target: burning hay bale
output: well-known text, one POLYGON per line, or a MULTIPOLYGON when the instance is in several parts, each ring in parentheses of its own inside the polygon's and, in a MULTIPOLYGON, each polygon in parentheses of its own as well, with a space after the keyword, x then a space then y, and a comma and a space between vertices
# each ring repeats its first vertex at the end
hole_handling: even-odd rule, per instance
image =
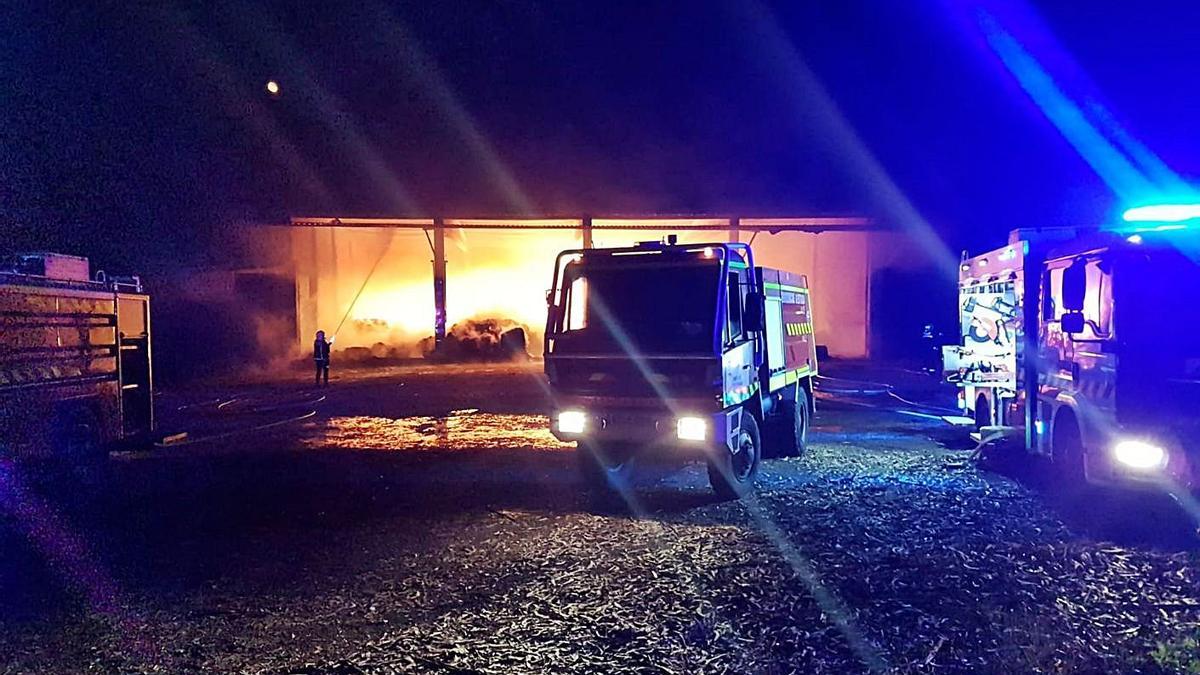
POLYGON ((421 341, 421 351, 427 358, 440 361, 502 361, 525 360, 530 358, 527 348, 527 328, 508 319, 471 319, 454 324, 448 332, 442 344, 436 347, 432 336, 421 341))
POLYGON ((369 346, 351 346, 335 351, 336 362, 340 364, 363 365, 386 365, 407 362, 420 356, 411 344, 401 345, 388 344, 383 342, 377 342, 369 346))
POLYGON ((529 331, 525 326, 509 319, 474 319, 456 323, 450 328, 442 345, 436 346, 433 336, 424 337, 415 344, 411 342, 394 343, 379 341, 369 346, 348 346, 337 350, 335 358, 337 362, 359 366, 396 364, 419 358, 443 362, 498 362, 523 361, 531 358, 528 351, 529 331))

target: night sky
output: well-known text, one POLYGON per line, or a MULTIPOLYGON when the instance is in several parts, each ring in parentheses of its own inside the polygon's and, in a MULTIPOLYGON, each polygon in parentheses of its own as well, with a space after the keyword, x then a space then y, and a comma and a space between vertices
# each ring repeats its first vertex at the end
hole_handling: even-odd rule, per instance
POLYGON ((1015 15, 1012 2, 864 1, 755 4, 735 0, 680 2, 365 2, 337 3, 91 3, 26 2, 0 11, 6 36, 0 48, 3 124, 0 134, 0 223, 7 247, 82 253, 117 268, 206 263, 220 259, 231 225, 312 213, 374 215, 695 212, 870 214, 903 227, 926 221, 954 250, 995 246, 1015 226, 1093 223, 1110 219, 1131 196, 1117 194, 1065 138, 988 46, 980 12, 996 18, 1068 91, 1104 107, 1115 123, 1187 182, 1200 177, 1200 88, 1194 84, 1200 61, 1196 2, 1047 2, 1015 15), (278 79, 282 95, 271 98, 263 86, 278 79))

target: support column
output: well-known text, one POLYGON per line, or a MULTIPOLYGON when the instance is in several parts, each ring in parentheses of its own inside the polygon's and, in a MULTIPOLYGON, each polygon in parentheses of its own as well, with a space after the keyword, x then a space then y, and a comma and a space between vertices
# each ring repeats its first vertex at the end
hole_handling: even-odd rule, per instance
POLYGON ((729 221, 729 241, 735 243, 740 241, 740 218, 731 218, 729 221))
POLYGON ((589 249, 594 248, 592 226, 592 218, 589 216, 585 216, 581 218, 582 240, 582 247, 585 249, 589 249))
POLYGON ((442 219, 435 219, 433 229, 433 262, 434 320, 434 328, 435 348, 440 347, 446 336, 446 269, 445 246, 445 229, 442 219))

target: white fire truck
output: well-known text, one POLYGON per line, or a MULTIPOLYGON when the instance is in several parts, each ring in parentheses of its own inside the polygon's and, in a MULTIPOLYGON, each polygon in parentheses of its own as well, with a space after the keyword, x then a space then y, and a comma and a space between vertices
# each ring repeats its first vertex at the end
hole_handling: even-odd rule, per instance
POLYGON ((725 497, 740 497, 752 489, 761 459, 769 455, 798 455, 804 451, 809 424, 815 411, 813 382, 818 370, 809 292, 805 276, 756 266, 748 244, 722 243, 677 245, 671 236, 666 243, 652 242, 626 248, 567 250, 556 261, 545 336, 545 368, 557 407, 550 428, 560 440, 576 441, 582 474, 594 489, 621 488, 635 464, 651 459, 695 457, 707 460, 711 485, 725 497))
POLYGON ((1200 233, 1178 226, 1157 226, 1142 229, 1080 230, 1073 229, 1015 230, 1006 246, 962 261, 960 275, 961 344, 944 348, 945 375, 960 386, 960 404, 984 434, 1012 432, 1021 436, 1027 449, 1051 457, 1064 481, 1129 486, 1162 485, 1164 480, 1187 489, 1198 487, 1199 473, 1193 471, 1200 434, 1200 233))
POLYGON ((149 436, 154 428, 150 333, 149 300, 136 277, 92 279, 86 258, 40 253, 13 256, 0 262, 0 459, 52 458, 83 462, 103 458, 116 444, 149 436))

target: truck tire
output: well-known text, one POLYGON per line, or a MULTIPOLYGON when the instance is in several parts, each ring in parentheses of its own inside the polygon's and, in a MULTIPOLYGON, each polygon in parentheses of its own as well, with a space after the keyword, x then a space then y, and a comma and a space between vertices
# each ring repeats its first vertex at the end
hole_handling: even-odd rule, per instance
POLYGON ((55 449, 59 458, 73 464, 89 464, 102 463, 108 459, 108 450, 103 440, 97 414, 88 406, 72 406, 61 411, 56 426, 55 449))
POLYGON ((623 492, 628 489, 631 470, 629 452, 618 448, 582 442, 577 443, 575 454, 577 472, 584 490, 596 496, 605 496, 615 493, 623 492))
POLYGON ((782 457, 801 457, 807 449, 807 435, 811 420, 811 407, 809 403, 807 391, 798 385, 795 400, 785 400, 779 403, 778 411, 774 419, 774 428, 772 434, 773 456, 782 457))
POLYGON ((737 452, 731 452, 724 447, 714 448, 714 456, 708 461, 708 472, 711 486, 718 495, 725 499, 739 499, 753 491, 762 455, 761 438, 757 422, 749 411, 743 411, 737 439, 737 452))

